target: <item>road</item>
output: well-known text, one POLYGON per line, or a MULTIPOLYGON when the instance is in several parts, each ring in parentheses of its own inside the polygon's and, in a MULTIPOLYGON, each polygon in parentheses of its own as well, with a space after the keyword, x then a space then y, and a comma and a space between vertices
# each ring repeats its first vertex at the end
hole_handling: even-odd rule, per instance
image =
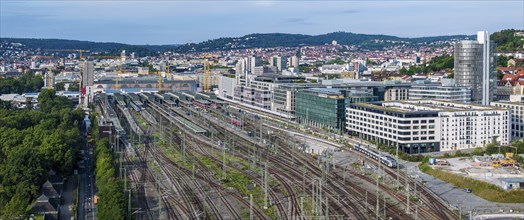
POLYGON ((96 219, 96 208, 93 199, 96 192, 96 187, 94 183, 93 166, 93 151, 86 139, 86 143, 84 147, 84 168, 80 168, 79 173, 79 209, 79 220, 92 220, 96 219))

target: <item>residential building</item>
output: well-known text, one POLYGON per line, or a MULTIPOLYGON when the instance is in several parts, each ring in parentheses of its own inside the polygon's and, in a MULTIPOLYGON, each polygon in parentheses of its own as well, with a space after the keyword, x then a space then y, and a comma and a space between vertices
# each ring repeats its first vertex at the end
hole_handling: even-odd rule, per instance
POLYGON ((365 139, 390 146, 396 146, 402 151, 409 153, 418 153, 467 149, 484 146, 495 140, 500 144, 508 144, 510 139, 509 110, 505 108, 431 100, 411 100, 407 101, 362 103, 352 103, 346 110, 346 128, 349 133, 365 139))
MULTIPOLYGON (((524 102, 522 102, 522 98, 518 101, 515 100, 511 101, 504 101, 492 102, 491 105, 494 106, 498 107, 507 108, 510 110, 510 132, 511 140, 515 140, 522 139, 524 138, 524 102)), ((513 99, 513 97, 517 97, 517 96, 512 96, 513 99)), ((519 96, 518 97, 522 97, 523 96, 519 96)))
POLYGON ((416 81, 409 90, 409 100, 425 100, 430 99, 450 101, 457 102, 467 103, 471 102, 471 88, 463 86, 459 86, 455 84, 433 83, 429 81, 416 81))
POLYGON ((277 68, 277 72, 279 73, 283 70, 287 68, 287 57, 278 56, 274 56, 269 59, 269 65, 277 68))
POLYGON ((456 83, 462 86, 466 86, 472 88, 472 102, 487 105, 492 101, 495 95, 497 74, 496 69, 496 45, 490 41, 488 32, 484 31, 477 32, 477 41, 466 40, 455 44, 454 57, 454 76, 456 83))
POLYGON ((299 65, 299 58, 297 56, 293 56, 289 58, 288 57, 288 61, 289 65, 287 66, 294 67, 298 67, 299 65))

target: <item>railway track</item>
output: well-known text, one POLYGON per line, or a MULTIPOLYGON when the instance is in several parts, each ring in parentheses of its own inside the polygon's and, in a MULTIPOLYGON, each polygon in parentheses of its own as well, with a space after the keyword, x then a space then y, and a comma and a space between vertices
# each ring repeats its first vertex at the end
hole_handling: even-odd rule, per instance
MULTIPOLYGON (((205 122, 218 132, 214 138, 226 141, 228 135, 236 137, 237 150, 229 153, 245 161, 251 161, 249 155, 260 150, 259 154, 265 156, 270 164, 268 170, 277 182, 277 187, 282 187, 288 196, 280 196, 280 200, 286 200, 287 206, 275 204, 281 219, 303 219, 304 213, 301 209, 298 196, 299 192, 313 193, 311 182, 301 190, 296 188, 294 182, 303 182, 303 171, 297 167, 305 167, 309 176, 313 176, 312 179, 321 178, 324 174, 326 181, 320 187, 328 199, 322 202, 324 207, 329 206, 329 214, 327 208, 322 209, 317 215, 331 214, 331 213, 353 219, 369 219, 368 211, 374 212, 372 208, 366 211, 362 201, 365 197, 364 192, 369 191, 355 183, 342 182, 342 177, 335 172, 323 173, 316 162, 309 156, 294 152, 289 144, 284 143, 285 137, 280 137, 280 143, 276 144, 279 155, 272 155, 267 144, 261 144, 250 137, 233 129, 217 119, 203 115, 203 119, 195 119, 195 114, 190 117, 180 110, 175 113, 202 125, 205 122), (346 199, 339 201, 336 195, 339 195, 346 199), (293 163, 285 159, 294 157, 293 163)), ((191 153, 211 158, 215 164, 221 164, 222 160, 209 151, 215 148, 210 138, 192 134, 191 147, 191 153)), ((408 219, 413 217, 404 213, 402 209, 392 202, 388 202, 386 208, 390 217, 394 219, 408 219)), ((171 115, 170 111, 159 105, 154 104, 149 106, 163 117, 167 118, 171 115)), ((395 196, 396 192, 387 190, 387 186, 381 185, 381 190, 402 203, 401 197, 395 196)), ((376 205, 375 194, 370 191, 367 203, 371 206, 376 205)), ((246 176, 261 185, 260 175, 255 175, 244 172, 246 176)), ((216 178, 216 176, 206 176, 198 174, 199 179, 208 181, 216 178)), ((279 201, 277 192, 270 193, 273 201, 279 201)), ((263 167, 263 159, 255 162, 257 167, 263 167)), ((368 178, 353 175, 367 182, 374 182, 368 178)), ((227 169, 239 171, 238 167, 228 165, 227 169)), ((254 124, 245 123, 248 129, 255 129, 254 124)), ((184 169, 178 169, 187 176, 191 171, 184 169)), ((201 171, 205 171, 203 164, 197 164, 201 171)), ((245 199, 241 197, 237 199, 245 204, 245 199)), ((265 131, 271 130, 265 127, 265 131)), ((200 195, 206 192, 200 191, 200 195)), ((229 210, 234 208, 227 206, 229 210)), ((379 218, 386 218, 385 215, 379 218)))

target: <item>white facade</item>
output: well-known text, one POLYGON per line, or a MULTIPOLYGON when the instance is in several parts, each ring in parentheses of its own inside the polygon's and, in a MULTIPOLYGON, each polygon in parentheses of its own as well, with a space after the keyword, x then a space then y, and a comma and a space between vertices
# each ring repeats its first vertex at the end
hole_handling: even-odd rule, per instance
POLYGON ((234 98, 234 91, 237 84, 237 80, 236 78, 232 78, 225 76, 219 76, 218 81, 218 89, 219 93, 218 96, 222 98, 233 100, 234 98))
POLYGON ((439 84, 413 84, 409 91, 409 100, 420 100, 435 99, 449 101, 467 103, 471 102, 471 90, 469 87, 457 86, 443 86, 439 84))
POLYGON ((350 70, 350 66, 349 64, 345 64, 341 65, 333 64, 335 65, 323 65, 320 68, 321 73, 326 74, 340 74, 344 72, 346 72, 350 70))
POLYGON ((504 108, 492 107, 431 100, 410 101, 374 103, 353 103, 346 111, 346 127, 348 131, 365 139, 373 140, 391 146, 398 146, 400 150, 410 153, 420 153, 434 151, 446 151, 482 147, 496 139, 498 144, 509 144, 509 110, 504 108))
POLYGON ((524 138, 524 103, 520 102, 504 101, 500 101, 498 102, 492 102, 491 105, 494 106, 498 107, 507 108, 510 110, 510 132, 511 140, 515 140, 522 139, 524 138))

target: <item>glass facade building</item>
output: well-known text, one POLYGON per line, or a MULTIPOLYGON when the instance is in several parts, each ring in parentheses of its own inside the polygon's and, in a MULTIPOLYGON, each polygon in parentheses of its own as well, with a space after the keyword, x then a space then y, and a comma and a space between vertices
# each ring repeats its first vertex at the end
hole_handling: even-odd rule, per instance
POLYGON ((330 130, 342 130, 345 126, 345 109, 349 106, 350 100, 347 96, 346 91, 332 88, 312 88, 296 92, 295 100, 296 115, 301 123, 303 123, 330 130))
POLYGON ((454 48, 454 79, 458 85, 469 87, 471 88, 471 98, 473 103, 477 103, 485 105, 489 105, 489 102, 492 101, 495 94, 496 86, 496 79, 497 75, 496 68, 496 48, 495 44, 489 41, 489 35, 485 32, 479 32, 477 41, 468 40, 457 43, 454 48))

